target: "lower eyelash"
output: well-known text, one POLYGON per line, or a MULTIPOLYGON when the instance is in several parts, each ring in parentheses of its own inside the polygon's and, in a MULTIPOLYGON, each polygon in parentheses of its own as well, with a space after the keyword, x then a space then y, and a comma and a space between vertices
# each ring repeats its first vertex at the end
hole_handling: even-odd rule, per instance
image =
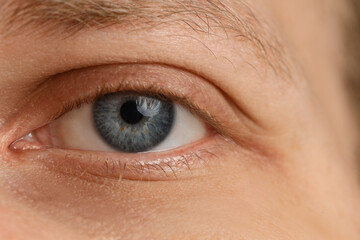
MULTIPOLYGON (((63 156, 59 158, 59 161, 55 160, 48 162, 46 165, 54 170, 67 173, 79 177, 84 177, 88 175, 113 179, 141 180, 146 181, 173 180, 186 177, 191 177, 197 169, 201 169, 210 161, 209 157, 214 157, 218 158, 216 154, 212 153, 207 150, 196 150, 198 151, 175 156, 155 159, 150 161, 145 161, 134 159, 126 159, 107 157, 102 157, 90 154, 82 155, 74 153, 67 153, 63 156)), ((49 160, 44 157, 44 161, 49 160)))
POLYGON ((221 135, 211 137, 203 142, 198 142, 196 150, 181 149, 172 153, 165 152, 151 153, 126 154, 93 152, 87 151, 54 149, 52 148, 42 150, 32 151, 17 152, 18 156, 27 161, 32 160, 42 164, 50 170, 82 178, 89 179, 96 177, 117 180, 158 181, 173 180, 192 177, 197 177, 208 174, 212 162, 216 163, 219 159, 218 154, 226 149, 225 145, 222 141, 221 135))

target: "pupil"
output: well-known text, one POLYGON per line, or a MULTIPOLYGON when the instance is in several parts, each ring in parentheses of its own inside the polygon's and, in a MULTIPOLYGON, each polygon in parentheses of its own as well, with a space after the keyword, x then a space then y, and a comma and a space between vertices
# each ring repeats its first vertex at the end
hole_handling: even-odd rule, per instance
POLYGON ((137 105, 135 101, 128 101, 121 106, 120 113, 121 116, 124 121, 129 124, 136 124, 140 122, 142 120, 143 116, 137 109, 137 105))

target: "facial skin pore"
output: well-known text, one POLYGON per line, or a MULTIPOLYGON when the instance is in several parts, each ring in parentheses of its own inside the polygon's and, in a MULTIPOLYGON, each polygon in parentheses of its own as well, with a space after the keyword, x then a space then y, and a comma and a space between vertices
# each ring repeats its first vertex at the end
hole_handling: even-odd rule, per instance
MULTIPOLYGON (((72 0, 63 1, 47 0, 0 0, 0 137, 0 239, 267 239, 358 239, 360 235, 360 201, 355 154, 357 137, 344 85, 346 55, 342 27, 348 10, 345 1, 326 0, 242 0, 172 1, 72 0), (201 148, 210 154, 201 158, 207 163, 185 175, 178 174, 168 180, 166 170, 162 180, 147 181, 142 179, 115 179, 73 170, 74 161, 60 170, 54 159, 68 150, 42 152, 38 151, 14 152, 9 147, 14 141, 54 120, 54 116, 63 110, 58 107, 64 101, 77 100, 102 85, 114 86, 119 81, 123 86, 138 83, 134 79, 127 81, 120 77, 130 72, 127 76, 140 76, 138 86, 169 89, 183 101, 204 108, 202 117, 220 133, 217 147, 205 145, 201 148), (151 82, 151 73, 159 77, 157 82, 151 82)), ((88 160, 87 155, 77 152, 83 162, 88 160)))

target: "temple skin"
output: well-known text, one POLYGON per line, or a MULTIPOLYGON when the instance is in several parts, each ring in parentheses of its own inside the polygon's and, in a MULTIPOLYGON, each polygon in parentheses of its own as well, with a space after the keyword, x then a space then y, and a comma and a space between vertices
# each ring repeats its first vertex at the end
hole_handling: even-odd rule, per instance
MULTIPOLYGON (((41 0, 0 0, 0 143, 0 239, 245 239, 360 239, 360 200, 355 152, 358 140, 357 131, 345 88, 345 68, 347 57, 343 27, 351 10, 346 1, 326 0, 245 0, 169 1, 75 0, 63 1, 41 0), (202 176, 195 170, 192 177, 157 181, 116 180, 99 176, 77 175, 70 171, 57 171, 56 166, 48 168, 41 154, 15 152, 8 148, 12 142, 32 131, 39 125, 47 123, 50 116, 59 112, 57 101, 74 98, 81 92, 91 88, 92 81, 82 81, 92 71, 99 76, 109 74, 108 65, 130 64, 155 65, 155 69, 169 69, 179 76, 187 76, 188 82, 211 90, 200 93, 220 92, 224 100, 222 111, 208 100, 209 112, 216 116, 230 112, 234 113, 232 119, 220 121, 219 130, 224 132, 223 149, 211 149, 214 160, 202 176)), ((158 80, 170 85, 171 77, 158 80)), ((173 91, 187 92, 173 87, 173 91)), ((198 96, 194 93, 189 100, 198 96)))

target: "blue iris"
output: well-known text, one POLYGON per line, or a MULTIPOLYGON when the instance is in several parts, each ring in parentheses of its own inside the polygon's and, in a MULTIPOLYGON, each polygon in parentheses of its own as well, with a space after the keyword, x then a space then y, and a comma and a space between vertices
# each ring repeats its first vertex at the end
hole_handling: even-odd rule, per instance
POLYGON ((93 106, 93 118, 95 126, 99 134, 107 144, 119 151, 124 152, 142 152, 147 151, 161 143, 167 137, 171 130, 173 125, 175 112, 173 103, 168 100, 153 98, 130 93, 110 93, 96 100, 93 106))

